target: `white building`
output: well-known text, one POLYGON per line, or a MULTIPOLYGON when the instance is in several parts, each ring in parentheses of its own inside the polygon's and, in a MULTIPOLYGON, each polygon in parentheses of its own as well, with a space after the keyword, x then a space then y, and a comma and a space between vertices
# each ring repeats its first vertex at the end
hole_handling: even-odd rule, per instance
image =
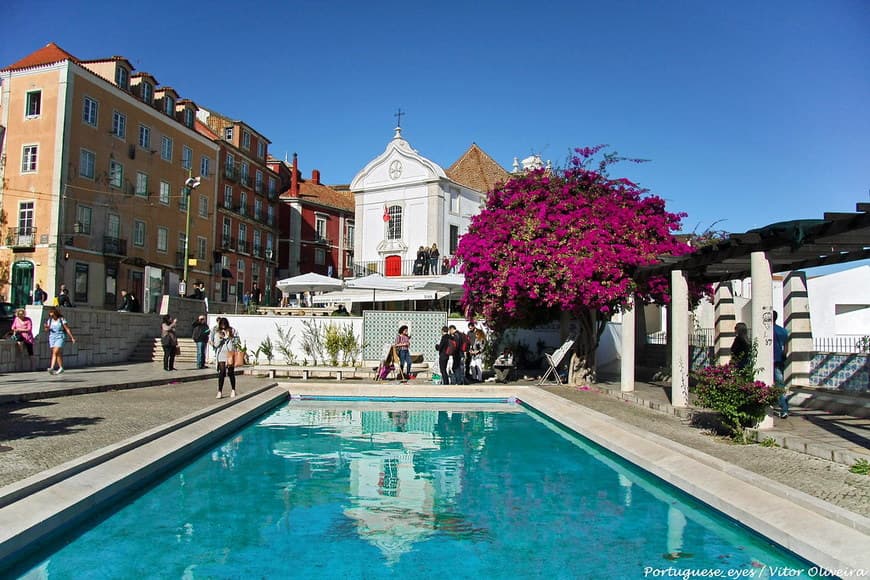
POLYGON ((447 171, 436 163, 422 156, 403 138, 399 127, 384 152, 367 164, 353 179, 350 188, 355 197, 355 214, 354 261, 358 268, 394 276, 412 274, 418 249, 436 244, 441 258, 454 254, 460 236, 467 231, 471 217, 479 212, 485 202, 485 193, 497 183, 510 177, 508 173, 474 143, 447 171))

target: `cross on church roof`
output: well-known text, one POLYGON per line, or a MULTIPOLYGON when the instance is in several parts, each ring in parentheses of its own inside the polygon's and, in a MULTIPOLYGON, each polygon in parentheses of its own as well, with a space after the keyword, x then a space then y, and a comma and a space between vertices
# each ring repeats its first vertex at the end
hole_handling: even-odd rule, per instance
POLYGON ((400 128, 401 126, 401 117, 406 114, 399 108, 395 114, 394 115, 397 119, 397 127, 400 128))

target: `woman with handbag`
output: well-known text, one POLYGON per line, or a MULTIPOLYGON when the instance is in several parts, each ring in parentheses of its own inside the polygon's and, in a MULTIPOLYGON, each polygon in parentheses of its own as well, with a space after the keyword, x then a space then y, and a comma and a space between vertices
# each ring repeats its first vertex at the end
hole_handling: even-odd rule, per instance
POLYGON ((19 350, 26 349, 29 359, 30 370, 33 370, 34 361, 33 356, 33 347, 34 339, 32 331, 33 329, 32 320, 27 316, 24 308, 20 308, 16 310, 16 317, 13 321, 11 326, 12 336, 13 340, 17 343, 19 350))
POLYGON ((231 388, 231 398, 236 396, 235 366, 237 353, 241 354, 238 350, 238 336, 225 317, 218 317, 216 330, 211 335, 211 344, 214 349, 218 372, 218 387, 216 399, 222 398, 222 392, 226 377, 229 377, 231 388))
POLYGON ((177 319, 172 319, 168 314, 163 316, 161 327, 161 343, 163 350, 163 365, 165 371, 172 371, 176 370, 174 364, 178 345, 176 332, 175 330, 177 319))

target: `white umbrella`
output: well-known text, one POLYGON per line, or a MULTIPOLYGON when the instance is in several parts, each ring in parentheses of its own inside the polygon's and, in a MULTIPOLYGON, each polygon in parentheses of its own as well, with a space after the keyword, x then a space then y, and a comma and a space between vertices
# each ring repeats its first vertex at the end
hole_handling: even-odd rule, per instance
POLYGON ((388 302, 414 300, 433 300, 439 298, 439 293, 431 290, 389 291, 381 290, 375 297, 369 290, 359 289, 347 289, 345 290, 321 294, 312 298, 312 304, 330 304, 346 302, 358 303, 365 302, 388 302))
POLYGON ((279 290, 286 294, 298 293, 307 291, 312 292, 339 290, 343 288, 344 284, 342 280, 325 276, 315 273, 309 273, 280 280, 276 284, 279 290))
POLYGON ((465 281, 464 275, 452 273, 454 274, 447 274, 419 282, 412 286, 416 289, 433 290, 447 292, 454 294, 462 291, 465 281))
POLYGON ((402 281, 389 278, 377 273, 375 273, 361 278, 357 278, 346 281, 347 288, 363 289, 372 290, 372 302, 376 302, 376 291, 380 290, 385 291, 398 292, 407 290, 409 285, 406 281, 402 281))
POLYGON ((409 285, 406 281, 398 280, 386 277, 380 274, 375 273, 364 277, 352 279, 346 281, 346 287, 351 288, 377 290, 403 291, 407 289, 409 285))
POLYGON ((419 282, 413 285, 414 289, 443 291, 448 293, 446 297, 448 301, 447 306, 448 314, 450 311, 450 300, 460 297, 463 291, 465 279, 463 274, 450 273, 419 282))

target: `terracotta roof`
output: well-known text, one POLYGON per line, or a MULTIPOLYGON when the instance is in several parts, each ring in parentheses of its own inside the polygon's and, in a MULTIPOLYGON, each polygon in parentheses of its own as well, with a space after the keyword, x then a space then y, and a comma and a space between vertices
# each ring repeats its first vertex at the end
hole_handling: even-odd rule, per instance
MULTIPOLYGON (((298 198, 302 200, 354 213, 355 209, 355 204, 354 195, 348 191, 337 191, 328 186, 308 181, 299 180, 299 193, 298 198)), ((288 192, 281 195, 281 199, 289 199, 294 197, 288 192)))
POLYGON ((1 70, 6 71, 24 69, 33 67, 46 65, 68 60, 77 63, 81 63, 78 59, 52 42, 44 47, 36 51, 7 67, 1 70))
POLYGON ((510 174, 478 146, 473 142, 469 149, 444 172, 452 180, 462 185, 481 192, 489 192, 497 183, 507 181, 510 174))

